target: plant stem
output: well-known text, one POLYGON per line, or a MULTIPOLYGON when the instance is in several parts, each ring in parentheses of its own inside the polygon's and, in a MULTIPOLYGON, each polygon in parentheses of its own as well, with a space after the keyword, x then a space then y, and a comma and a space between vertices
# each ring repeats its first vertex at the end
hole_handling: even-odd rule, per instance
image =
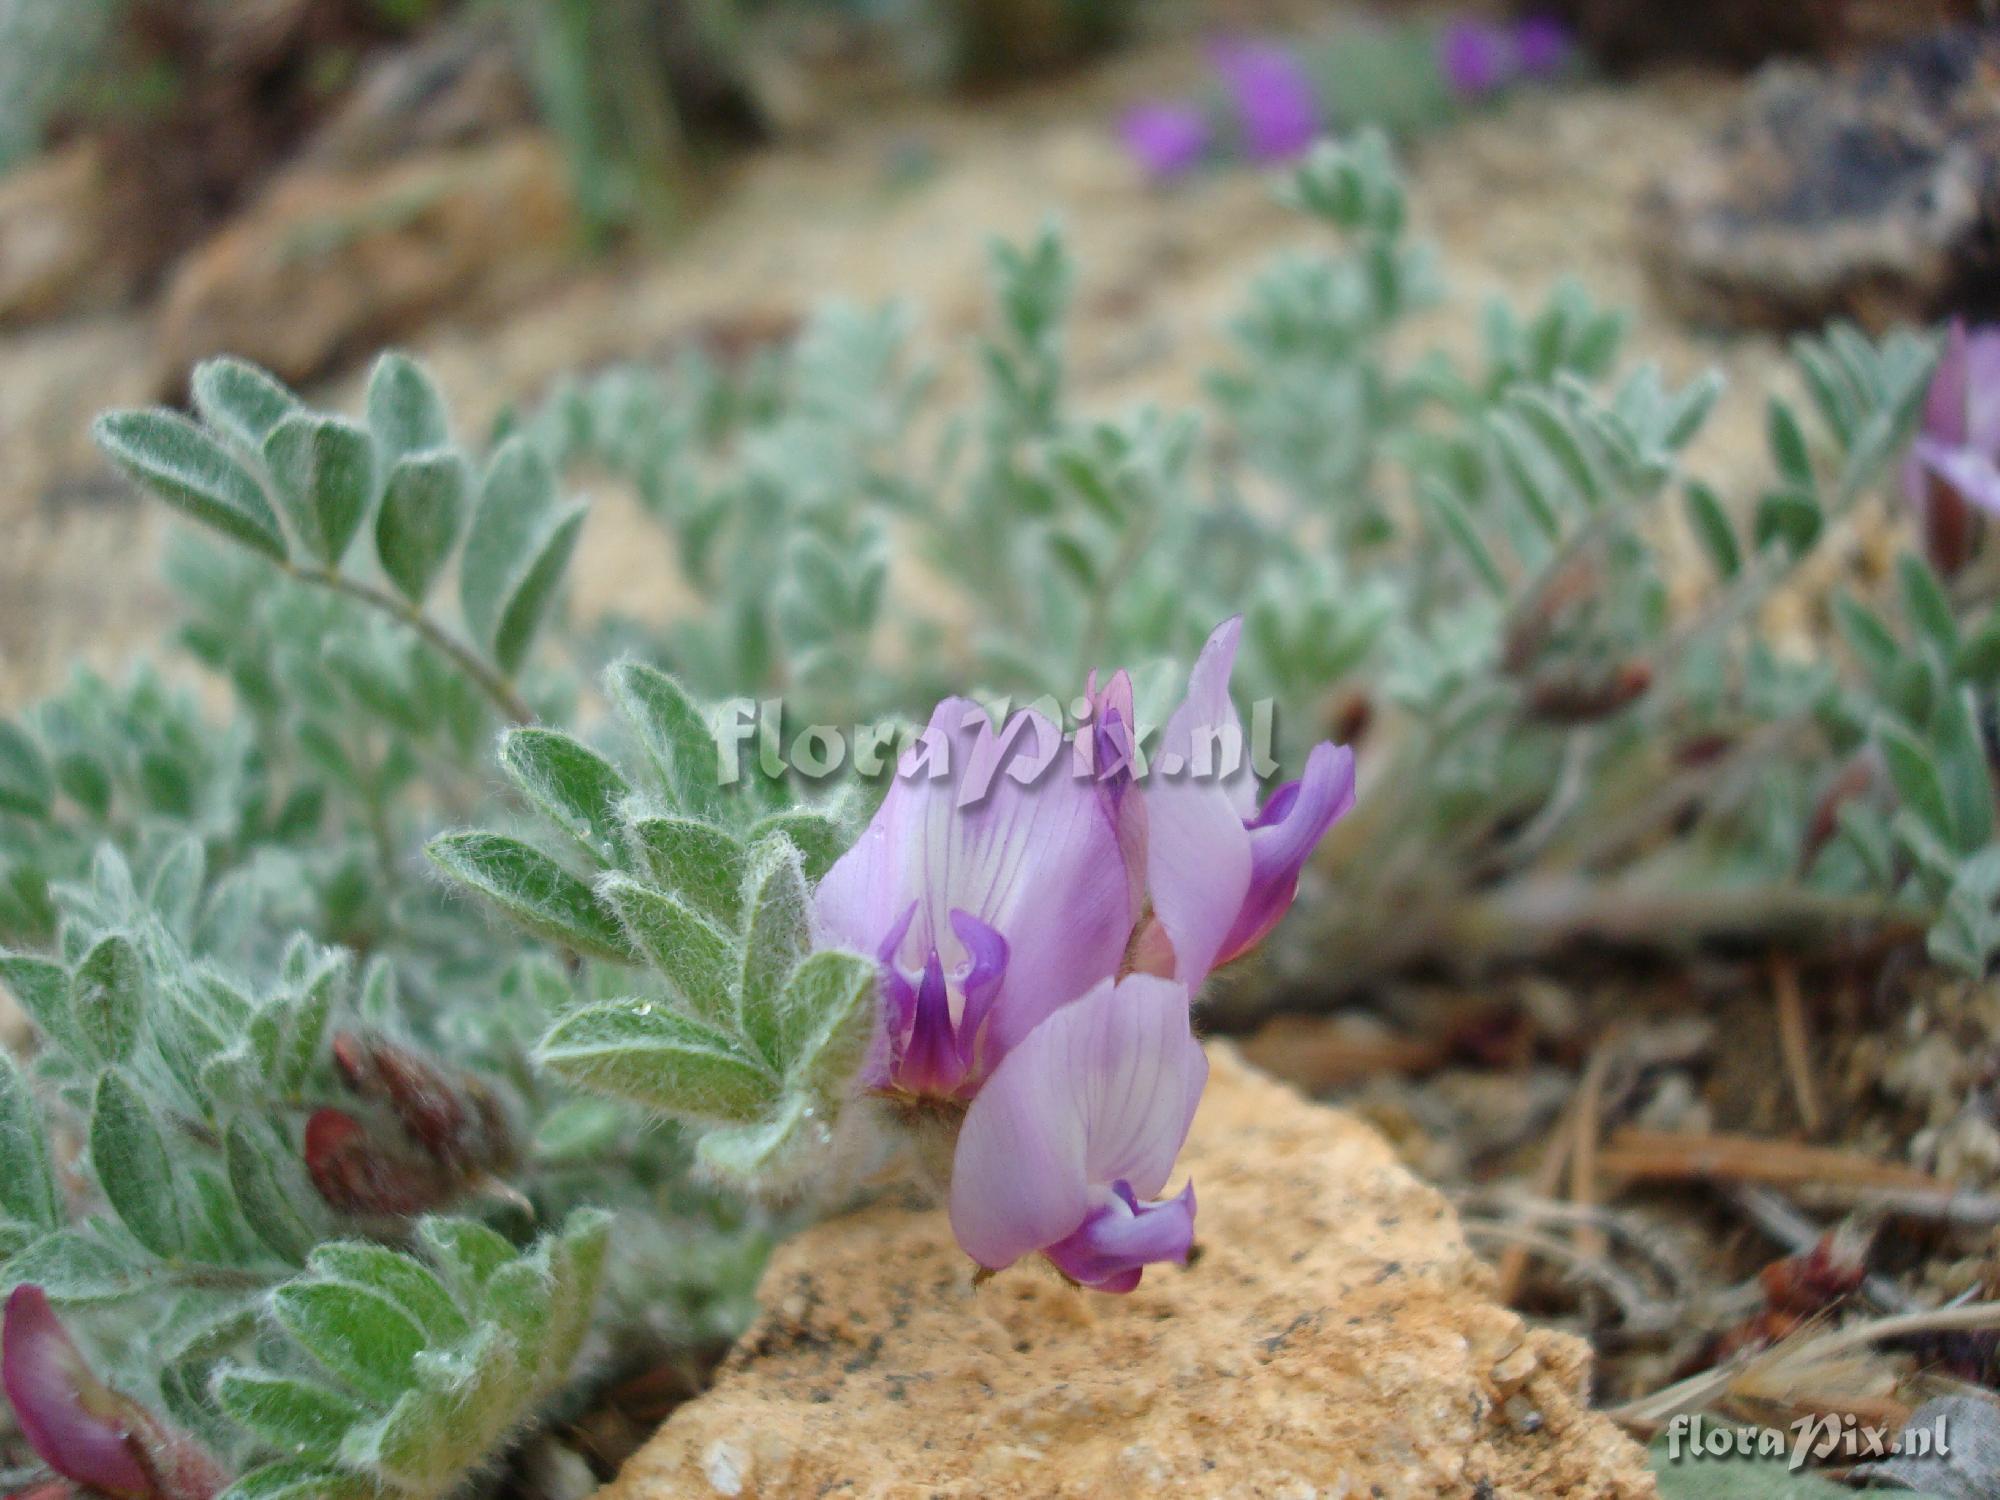
POLYGON ((291 567, 287 570, 298 579, 330 589, 367 604, 412 629, 430 645, 442 653, 474 683, 504 717, 517 724, 532 724, 538 717, 506 679, 468 647, 445 632, 420 609, 399 596, 328 569, 291 567))

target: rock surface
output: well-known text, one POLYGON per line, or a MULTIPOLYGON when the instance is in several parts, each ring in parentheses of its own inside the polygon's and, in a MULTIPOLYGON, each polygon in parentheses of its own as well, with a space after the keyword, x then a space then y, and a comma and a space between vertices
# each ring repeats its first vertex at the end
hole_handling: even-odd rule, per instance
POLYGON ((1664 292, 1685 314, 1705 321, 1765 327, 1806 327, 1842 315, 1878 327, 1901 321, 1924 321, 1948 311, 1990 311, 2000 296, 2000 152, 2000 30, 1965 28, 1935 32, 1870 54, 1838 70, 1777 64, 1762 73, 1740 109, 1710 144, 1673 169, 1648 196, 1643 239, 1664 292))
POLYGON ((724 1365, 716 1389, 677 1412, 598 1500, 677 1500, 693 1496, 1055 1497, 1112 1495, 1438 1497, 1642 1497, 1656 1494, 1639 1449, 1585 1403, 1588 1351, 1577 1339, 1529 1327, 1491 1300, 1490 1275, 1470 1251, 1445 1200, 1398 1167, 1386 1142, 1352 1118, 1306 1102, 1215 1045, 1213 1076, 1182 1161, 1201 1192, 1198 1252, 1188 1269, 1156 1268, 1129 1298, 1083 1295, 1040 1267, 1018 1266, 977 1289, 940 1211, 885 1205, 818 1226, 780 1251, 762 1284, 765 1311, 724 1365))
POLYGON ((159 341, 164 368, 178 372, 209 355, 228 352, 253 360, 289 380, 302 381, 437 321, 492 316, 546 285, 576 257, 577 235, 564 171, 553 143, 525 131, 477 146, 422 154, 380 169, 300 165, 281 176, 258 204, 189 256, 174 272, 162 308, 159 341))
POLYGON ((1944 24, 1978 19, 1979 0, 1706 0, 1684 0, 1669 6, 1657 0, 1517 0, 1516 9, 1524 14, 1555 14, 1574 26, 1594 59, 1619 69, 1679 58, 1751 66, 1778 54, 1823 54, 1910 37, 1944 24))
POLYGON ((99 151, 87 141, 50 153, 0 178, 0 328, 114 306, 127 297, 140 281, 141 264, 115 234, 115 216, 106 200, 105 173, 99 151))

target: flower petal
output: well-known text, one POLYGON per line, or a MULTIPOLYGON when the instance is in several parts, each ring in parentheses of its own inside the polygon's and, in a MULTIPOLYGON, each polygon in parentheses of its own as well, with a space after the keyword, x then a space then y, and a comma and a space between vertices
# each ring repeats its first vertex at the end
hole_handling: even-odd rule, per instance
POLYGON ((1211 48, 1211 63, 1230 95, 1236 111, 1245 149, 1253 161, 1267 162, 1294 156, 1309 147, 1320 130, 1320 110, 1313 80, 1296 56, 1284 47, 1263 41, 1236 40, 1219 42, 1211 48))
POLYGON ((1992 458, 1966 447, 1945 447, 1926 438, 1919 438, 1912 448, 1913 457, 1920 469, 1942 481, 1965 501, 1990 514, 2000 514, 2000 469, 1992 458))
POLYGON ((1120 122, 1120 134, 1128 151, 1152 178, 1163 180, 1179 177, 1197 167, 1211 146, 1212 129, 1206 115, 1195 105, 1164 101, 1144 104, 1131 109, 1120 122))
POLYGON ((1196 1205, 1192 1181, 1173 1199, 1155 1203, 1138 1200, 1128 1184, 1120 1181, 1107 1190, 1097 1189, 1098 1203, 1078 1230, 1044 1251, 1052 1263, 1069 1279, 1099 1291, 1125 1293, 1138 1286, 1144 1265, 1167 1261, 1185 1264, 1192 1245, 1196 1205))
POLYGON ((1352 807, 1355 796, 1355 762, 1351 749, 1324 741, 1311 752, 1302 778, 1275 791, 1250 829, 1251 874, 1246 897, 1222 946, 1220 962, 1225 962, 1256 946, 1292 904, 1303 868, 1331 825, 1352 807))
POLYGON ((96 1380, 58 1320, 42 1288, 24 1283, 10 1293, 0 1334, 0 1376, 21 1431, 33 1449, 57 1474, 124 1500, 145 1500, 157 1494, 152 1480, 129 1443, 137 1408, 96 1380))
POLYGON ((1963 321, 1954 319, 1948 332, 1946 347, 1935 372, 1925 400, 1922 430, 1924 435, 1939 444, 1954 447, 1970 441, 1968 416, 1971 391, 1971 368, 1969 334, 1963 321))
POLYGON ((979 1263, 997 1269, 1076 1234, 1102 1200, 1101 1191, 1122 1180, 1140 1198, 1152 1198, 1166 1182, 1187 1132, 1207 1074, 1207 1060, 1192 1035, 1184 985, 1136 974, 1114 984, 1107 981, 1050 1016, 1006 1056, 971 1103, 957 1146, 951 1191, 951 1221, 960 1244, 979 1263))
POLYGON ((1173 976, 1194 990, 1214 965, 1250 887, 1252 850, 1243 824, 1255 811, 1255 784, 1244 755, 1240 722, 1229 694, 1229 681, 1242 627, 1240 616, 1218 625, 1191 669, 1187 694, 1166 725, 1143 792, 1146 883, 1153 914, 1174 949, 1173 976))

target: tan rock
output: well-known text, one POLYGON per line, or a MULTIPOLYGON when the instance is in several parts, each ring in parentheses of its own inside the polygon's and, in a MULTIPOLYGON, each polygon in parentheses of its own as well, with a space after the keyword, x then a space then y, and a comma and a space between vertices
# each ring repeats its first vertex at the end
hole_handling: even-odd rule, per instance
POLYGON ((1155 1268, 1127 1299, 1080 1294, 1040 1267, 1016 1267, 976 1290, 941 1212, 887 1204, 815 1227, 779 1252, 763 1282, 764 1313, 727 1361, 714 1390, 676 1413, 599 1500, 665 1500, 699 1496, 1037 1497, 1162 1495, 1368 1497, 1642 1497, 1656 1494, 1639 1449, 1585 1403, 1589 1352, 1578 1339, 1529 1327, 1491 1299, 1491 1275, 1472 1254, 1446 1202, 1399 1167, 1385 1141, 1349 1116, 1308 1103, 1214 1045, 1212 1079, 1182 1161, 1200 1191, 1199 1249, 1190 1268, 1155 1268))
POLYGON ((555 146, 536 133, 522 133, 485 145, 427 154, 384 168, 298 167, 280 178, 258 204, 189 256, 172 275, 161 315, 160 341, 167 368, 182 372, 200 358, 228 351, 249 358, 294 381, 308 380, 344 357, 360 357, 437 319, 488 317, 517 304, 569 264, 575 248, 575 230, 564 170, 555 146))
POLYGON ((126 299, 137 286, 142 268, 139 259, 117 241, 101 156, 94 144, 81 141, 0 177, 0 328, 110 307, 126 299))

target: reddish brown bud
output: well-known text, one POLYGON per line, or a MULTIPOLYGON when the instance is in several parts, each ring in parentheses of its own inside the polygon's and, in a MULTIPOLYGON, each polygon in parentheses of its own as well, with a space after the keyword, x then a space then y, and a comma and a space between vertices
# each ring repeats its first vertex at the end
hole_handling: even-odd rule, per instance
POLYGON ((1846 804, 1867 794, 1875 780, 1875 767, 1872 755, 1865 751, 1853 758, 1834 776, 1816 800, 1803 837, 1797 872, 1802 876, 1808 872, 1838 829, 1840 808, 1846 804))
POLYGON ((1373 700, 1366 692, 1355 690, 1344 695, 1334 706, 1328 718, 1329 737, 1337 744, 1358 747, 1364 739, 1372 723, 1374 712, 1373 700))
POLYGON ((373 1140, 360 1121, 340 1110, 324 1108, 311 1115, 305 1131, 304 1158, 309 1175, 322 1199, 339 1212, 371 1216, 408 1216, 440 1205, 454 1195, 459 1185, 454 1175, 396 1145, 373 1140))
POLYGON ((1558 671, 1535 681, 1528 690, 1528 706, 1537 719, 1562 724, 1588 723, 1609 717, 1641 697, 1652 685, 1653 673, 1650 664, 1635 659, 1621 664, 1603 676, 1558 671))

